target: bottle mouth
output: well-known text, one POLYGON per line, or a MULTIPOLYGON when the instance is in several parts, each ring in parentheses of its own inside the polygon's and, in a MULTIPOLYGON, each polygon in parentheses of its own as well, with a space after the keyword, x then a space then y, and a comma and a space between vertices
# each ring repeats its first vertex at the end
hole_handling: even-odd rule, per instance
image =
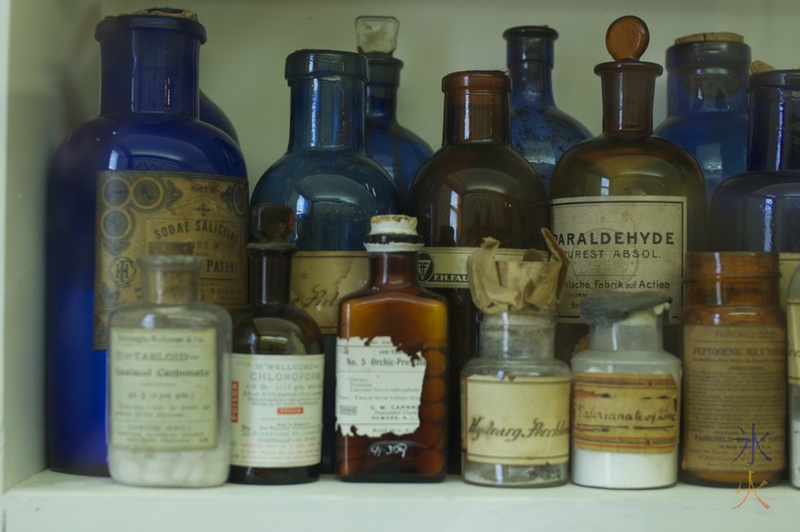
POLYGON ((206 42, 206 30, 204 26, 191 18, 160 14, 132 14, 106 17, 95 26, 95 39, 100 41, 109 34, 124 31, 146 30, 180 32, 198 39, 201 44, 206 42))
POLYGON ((285 75, 286 79, 302 77, 351 76, 366 80, 368 71, 367 58, 360 53, 334 50, 323 50, 306 49, 293 52, 286 58, 285 75))
POLYGON ((463 89, 478 90, 484 90, 509 92, 511 87, 511 80, 506 74, 500 71, 461 71, 451 73, 445 76, 442 81, 442 90, 445 92, 451 90, 463 89))
POLYGON ((601 77, 605 74, 612 74, 616 73, 623 75, 628 72, 632 73, 636 73, 640 75, 645 74, 651 74, 653 78, 660 76, 663 72, 662 66, 656 63, 644 62, 636 60, 620 60, 618 61, 606 62, 595 65, 594 72, 601 77))
POLYGON ((508 67, 525 62, 542 62, 553 68, 553 52, 554 42, 558 37, 557 31, 547 26, 520 26, 508 29, 503 33, 503 37, 507 42, 507 52, 506 63, 508 67))
POLYGON ((743 42, 723 41, 695 41, 676 44, 668 48, 666 54, 666 67, 668 71, 676 70, 684 67, 701 64, 705 66, 724 66, 746 68, 751 60, 751 51, 749 46, 743 42))
POLYGON ((767 87, 772 87, 791 90, 800 90, 800 70, 774 70, 751 74, 748 78, 747 83, 747 90, 749 91, 760 88, 767 87))

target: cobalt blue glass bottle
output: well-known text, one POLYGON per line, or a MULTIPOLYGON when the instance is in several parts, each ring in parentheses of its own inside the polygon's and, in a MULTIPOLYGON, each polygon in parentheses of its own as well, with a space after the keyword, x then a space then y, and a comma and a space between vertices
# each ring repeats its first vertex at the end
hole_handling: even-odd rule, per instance
POLYGON ((97 25, 95 35, 101 46, 101 116, 74 129, 58 148, 53 159, 47 185, 47 288, 46 417, 48 463, 55 471, 107 476, 106 418, 108 317, 117 305, 139 299, 142 278, 134 259, 146 252, 149 240, 193 242, 196 254, 209 258, 200 280, 204 299, 230 308, 246 304, 245 231, 248 189, 244 161, 236 144, 216 128, 198 120, 198 50, 207 37, 204 28, 191 13, 155 11, 106 18, 97 25))
POLYGON ((367 60, 362 54, 328 50, 300 50, 287 56, 285 74, 291 91, 290 133, 288 151, 262 175, 253 192, 251 204, 270 203, 291 207, 295 217, 293 236, 298 249, 292 262, 290 302, 310 314, 320 327, 325 340, 325 375, 323 413, 322 472, 333 472, 334 432, 334 388, 336 341, 339 299, 365 286, 368 275, 368 258, 363 243, 369 231, 371 216, 397 213, 400 200, 392 180, 380 165, 366 156, 364 150, 365 85, 367 77, 367 60))
POLYGON ((554 42, 558 37, 558 32, 546 26, 521 26, 508 29, 502 34, 507 43, 507 61, 508 73, 513 83, 510 97, 511 141, 512 147, 521 154, 531 163, 547 188, 555 164, 562 154, 575 144, 590 137, 590 131, 578 121, 556 107, 553 95, 551 76, 554 63, 554 42))
POLYGON ((722 251, 765 251, 778 252, 781 272, 780 296, 782 305, 785 301, 789 281, 794 270, 800 263, 800 146, 797 140, 800 136, 800 70, 774 70, 752 74, 747 80, 749 122, 747 172, 726 179, 716 190, 710 204, 710 216, 712 236, 712 249, 722 251))
POLYGON ((356 24, 358 51, 367 57, 369 68, 369 77, 366 87, 365 149, 367 156, 379 163, 393 179, 401 199, 404 199, 411 182, 419 167, 434 152, 424 140, 398 123, 396 116, 397 93, 403 62, 391 56, 396 46, 399 23, 394 17, 357 17, 356 24))
POLYGON ((654 130, 654 134, 676 142, 693 155, 702 168, 708 199, 723 179, 746 171, 747 139, 747 97, 745 85, 749 71, 750 49, 741 36, 733 33, 705 33, 680 38, 666 51, 667 85, 667 118, 654 130))
POLYGON ((239 142, 238 136, 232 123, 228 117, 220 107, 204 93, 200 90, 199 113, 199 119, 216 127, 227 134, 238 144, 239 142))

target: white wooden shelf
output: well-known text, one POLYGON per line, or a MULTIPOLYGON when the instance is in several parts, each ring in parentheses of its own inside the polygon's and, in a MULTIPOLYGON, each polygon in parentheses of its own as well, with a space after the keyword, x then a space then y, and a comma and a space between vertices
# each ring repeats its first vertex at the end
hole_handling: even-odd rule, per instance
POLYGON ((166 531, 307 532, 313 530, 359 532, 454 531, 478 530, 495 532, 582 531, 601 532, 703 530, 769 530, 780 524, 786 530, 796 529, 800 514, 800 491, 787 484, 759 489, 758 496, 771 507, 764 509, 752 492, 740 509, 732 509, 744 498, 745 490, 737 494, 735 489, 707 488, 681 484, 670 488, 632 491, 592 489, 572 485, 538 489, 499 489, 467 485, 455 476, 440 484, 384 484, 344 483, 326 475, 316 483, 290 486, 248 486, 228 484, 212 489, 160 489, 127 487, 108 479, 81 477, 44 471, 10 490, 6 496, 6 528, 15 532, 153 532, 166 531))

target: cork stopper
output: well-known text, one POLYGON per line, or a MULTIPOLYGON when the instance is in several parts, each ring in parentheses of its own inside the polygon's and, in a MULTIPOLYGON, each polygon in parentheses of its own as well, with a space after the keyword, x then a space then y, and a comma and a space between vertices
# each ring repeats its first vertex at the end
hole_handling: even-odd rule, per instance
POLYGON ((135 15, 156 16, 165 16, 188 19, 198 23, 199 21, 197 14, 193 12, 186 10, 165 7, 163 8, 151 8, 138 11, 134 13, 135 15))
POLYGON ((607 326, 627 319, 630 315, 639 311, 652 310, 654 315, 662 315, 670 308, 671 298, 665 293, 653 291, 631 292, 620 292, 599 291, 588 294, 581 302, 580 309, 581 319, 585 324, 607 326))
POLYGON ((699 33, 686 36, 675 39, 674 44, 678 45, 679 44, 701 42, 744 42, 744 38, 742 35, 731 32, 710 32, 706 33, 699 33))
POLYGON ((606 46, 609 53, 615 61, 628 60, 639 60, 646 50, 649 44, 650 39, 648 27, 641 18, 633 16, 624 16, 612 22, 607 31, 606 38, 606 46))
POLYGON ((250 228, 251 234, 258 239, 259 243, 266 244, 277 244, 284 243, 287 237, 292 233, 294 226, 294 214, 291 208, 287 206, 275 204, 259 203, 251 208, 250 228))
POLYGON ((380 215, 371 217, 371 229, 364 244, 366 250, 370 253, 401 252, 415 252, 423 247, 423 238, 417 234, 417 218, 405 215, 380 215))
POLYGON ((754 74, 763 72, 767 72, 776 70, 776 68, 760 60, 756 60, 750 63, 750 70, 751 74, 754 74))
POLYGON ((371 217, 371 227, 369 235, 378 235, 382 234, 399 235, 417 235, 417 218, 404 215, 380 215, 371 217))
POLYGON ((387 16, 358 16, 355 21, 357 41, 357 49, 359 53, 366 54, 371 54, 375 53, 384 54, 391 56, 396 49, 399 29, 399 21, 395 17, 387 16))

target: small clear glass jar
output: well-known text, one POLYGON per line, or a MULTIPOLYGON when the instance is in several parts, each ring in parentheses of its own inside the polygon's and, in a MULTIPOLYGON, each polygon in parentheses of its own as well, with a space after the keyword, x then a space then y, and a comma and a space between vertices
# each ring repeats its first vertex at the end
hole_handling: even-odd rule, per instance
POLYGON ((480 325, 480 358, 471 359, 463 368, 461 374, 462 414, 462 443, 463 479, 470 484, 504 487, 541 487, 561 485, 568 482, 570 373, 568 364, 554 358, 555 314, 531 311, 515 311, 483 315, 480 325))
POLYGON ((601 488, 634 489, 666 487, 676 483, 678 475, 678 446, 680 403, 681 361, 662 349, 662 326, 668 318, 669 296, 659 292, 595 292, 586 296, 581 303, 581 319, 590 326, 590 347, 572 358, 573 386, 572 461, 572 481, 578 485, 601 488))
POLYGON ((143 486, 178 487, 204 487, 220 485, 227 479, 230 465, 230 397, 229 360, 231 348, 231 317, 221 306, 200 302, 199 297, 199 274, 206 261, 203 257, 187 255, 147 255, 137 259, 143 275, 142 301, 120 307, 112 314, 110 326, 109 373, 109 465, 111 477, 122 483, 143 486))

